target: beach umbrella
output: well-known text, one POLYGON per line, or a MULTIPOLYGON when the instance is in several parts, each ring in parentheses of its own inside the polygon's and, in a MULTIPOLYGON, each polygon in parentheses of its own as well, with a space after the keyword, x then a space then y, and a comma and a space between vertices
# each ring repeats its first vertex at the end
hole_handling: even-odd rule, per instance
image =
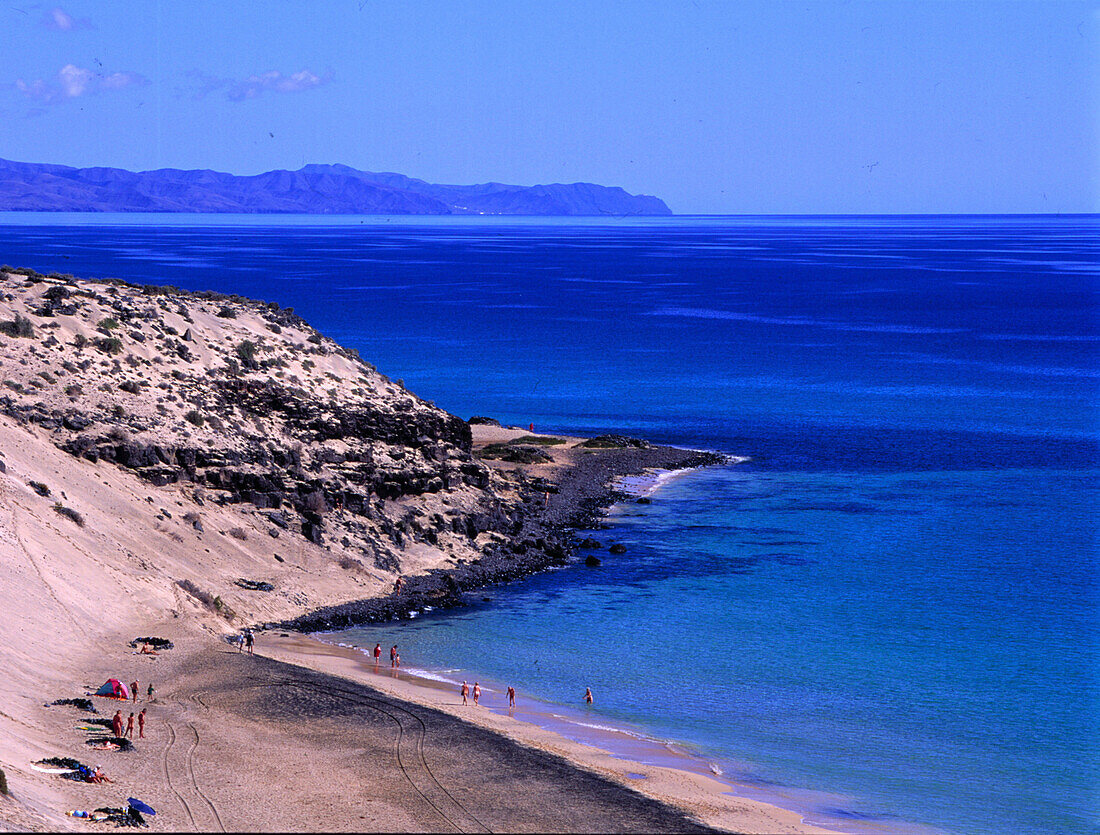
POLYGON ((130 806, 140 812, 152 816, 153 816, 157 813, 149 806, 136 798, 131 797, 127 799, 130 806))

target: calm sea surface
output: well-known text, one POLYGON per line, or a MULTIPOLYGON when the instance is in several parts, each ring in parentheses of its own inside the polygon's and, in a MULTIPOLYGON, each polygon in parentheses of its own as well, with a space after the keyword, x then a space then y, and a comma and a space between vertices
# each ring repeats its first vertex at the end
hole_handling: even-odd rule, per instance
POLYGON ((433 612, 401 626, 347 633, 343 640, 400 643, 406 663, 452 676, 513 684, 527 697, 574 706, 587 685, 598 694, 590 718, 680 742, 739 781, 829 793, 806 812, 863 831, 897 819, 962 833, 1096 832, 1100 825, 1097 508, 1100 428, 1100 218, 686 218, 624 221, 0 215, 0 262, 41 270, 213 290, 278 301, 448 411, 563 432, 625 431, 658 441, 750 456, 750 462, 683 475, 655 494, 653 504, 623 506, 597 538, 629 547, 598 569, 566 568, 491 592, 492 601, 441 617, 433 612))

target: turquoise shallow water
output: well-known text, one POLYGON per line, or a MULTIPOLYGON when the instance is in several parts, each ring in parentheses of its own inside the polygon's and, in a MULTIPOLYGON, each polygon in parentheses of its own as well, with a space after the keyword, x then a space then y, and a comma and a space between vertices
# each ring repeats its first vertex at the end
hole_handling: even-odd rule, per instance
POLYGON ((732 466, 683 476, 655 495, 653 505, 620 507, 611 529, 593 535, 627 544, 627 553, 594 570, 580 566, 516 584, 461 613, 428 614, 400 627, 368 627, 329 637, 366 644, 382 630, 416 666, 449 667, 451 677, 486 675, 552 701, 578 705, 586 685, 599 695, 597 715, 642 727, 658 738, 688 741, 699 755, 722 764, 729 777, 767 787, 771 782, 846 795, 846 806, 810 807, 811 815, 879 820, 908 819, 963 832, 1089 831, 1082 806, 1096 786, 1093 672, 1096 622, 1094 567, 1044 559, 1044 553, 1070 553, 1093 533, 1096 475, 1025 470, 876 475, 763 473, 732 466), (1077 496, 1069 507, 1053 496, 1077 496))
MULTIPOLYGON (((461 415, 486 414, 546 431, 626 431, 656 440, 750 456, 749 463, 701 471, 673 481, 646 505, 626 505, 597 538, 629 547, 596 570, 573 567, 490 592, 490 602, 392 627, 406 664, 481 675, 553 703, 577 704, 587 685, 598 694, 592 715, 684 743, 763 789, 785 786, 829 792, 812 811, 864 830, 898 819, 963 833, 1091 832, 1100 828, 1097 756, 1097 456, 1100 320, 1097 218, 674 219, 660 223, 530 223, 364 219, 328 226, 285 219, 195 227, 162 218, 151 224, 8 225, 0 238, 0 261, 52 270, 242 293, 288 304, 420 394, 461 415)), ((374 629, 350 639, 373 645, 374 629)))

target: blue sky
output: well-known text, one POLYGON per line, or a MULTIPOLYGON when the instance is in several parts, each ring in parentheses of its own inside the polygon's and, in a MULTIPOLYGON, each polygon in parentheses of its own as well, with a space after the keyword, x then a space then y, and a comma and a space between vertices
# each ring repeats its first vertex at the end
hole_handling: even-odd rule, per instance
POLYGON ((803 2, 722 0, 541 2, 537 0, 327 0, 250 2, 65 0, 59 5, 8 1, 0 11, 0 158, 81 166, 209 168, 243 175, 328 161, 448 183, 592 181, 662 197, 676 213, 1100 212, 1100 3, 1021 0, 1014 2, 803 2))

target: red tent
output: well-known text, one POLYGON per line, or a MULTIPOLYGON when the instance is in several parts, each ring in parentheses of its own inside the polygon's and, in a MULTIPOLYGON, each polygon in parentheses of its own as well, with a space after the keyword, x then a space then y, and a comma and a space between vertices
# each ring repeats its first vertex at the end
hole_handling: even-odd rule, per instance
POLYGON ((125 700, 130 698, 130 694, 127 686, 115 678, 110 678, 93 695, 120 698, 125 700))

